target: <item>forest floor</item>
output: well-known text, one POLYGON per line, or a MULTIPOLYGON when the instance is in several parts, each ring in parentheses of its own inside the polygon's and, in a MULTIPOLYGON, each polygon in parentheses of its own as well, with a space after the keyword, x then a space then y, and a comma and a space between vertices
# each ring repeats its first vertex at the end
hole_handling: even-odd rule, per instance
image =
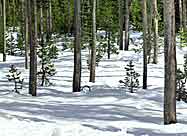
MULTIPOLYGON (((140 85, 142 85, 142 63, 143 61, 142 54, 137 54, 132 51, 122 52, 118 55, 112 55, 110 60, 103 58, 96 70, 96 83, 92 84, 88 82, 89 78, 89 73, 86 62, 87 58, 87 51, 83 51, 82 56, 83 63, 82 78, 82 85, 91 85, 91 92, 72 93, 73 58, 73 52, 69 50, 64 51, 55 62, 57 73, 51 80, 54 85, 47 87, 38 87, 38 96, 34 97, 27 95, 28 89, 28 70, 24 70, 24 57, 7 56, 7 62, 0 62, 0 136, 73 136, 155 136, 187 136, 187 103, 181 102, 177 102, 177 113, 178 123, 171 125, 163 125, 163 98, 164 76, 164 64, 163 49, 161 49, 161 53, 159 55, 159 64, 155 65, 151 64, 148 65, 148 90, 139 89, 134 92, 136 93, 130 93, 127 89, 120 87, 119 80, 124 79, 125 71, 124 66, 133 58, 136 70, 140 73, 140 85), (20 94, 13 93, 11 90, 13 89, 13 84, 9 82, 6 77, 10 64, 14 64, 23 74, 24 79, 24 87, 20 94)), ((183 57, 184 51, 177 49, 177 57, 179 64, 183 64, 183 57)))

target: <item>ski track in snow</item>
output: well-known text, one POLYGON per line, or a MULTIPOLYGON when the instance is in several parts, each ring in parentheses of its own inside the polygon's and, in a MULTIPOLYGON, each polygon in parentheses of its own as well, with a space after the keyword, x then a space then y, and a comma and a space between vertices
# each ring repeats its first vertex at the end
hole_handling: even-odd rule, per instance
MULTIPOLYGON (((142 75, 142 54, 136 54, 133 52, 122 52, 118 55, 112 55, 112 58, 109 60, 104 57, 100 63, 96 70, 96 83, 93 84, 88 82, 89 76, 89 72, 86 65, 86 51, 82 52, 83 67, 82 74, 82 85, 91 85, 91 92, 77 93, 72 93, 73 58, 73 53, 69 50, 65 50, 55 62, 57 73, 51 80, 54 85, 47 87, 38 87, 38 97, 32 97, 27 95, 28 87, 28 70, 24 70, 24 57, 7 56, 7 62, 0 62, 0 136, 73 136, 157 136, 187 136, 187 104, 182 102, 177 102, 177 112, 178 124, 163 126, 163 97, 164 75, 164 65, 163 54, 160 54, 159 59, 160 60, 158 65, 148 64, 148 90, 137 89, 136 93, 131 94, 127 89, 121 88, 118 81, 124 78, 125 72, 124 67, 128 61, 133 59, 135 62, 136 70, 142 75), (24 82, 24 88, 21 92, 22 96, 11 92, 12 87, 13 89, 12 83, 7 82, 6 75, 9 72, 7 67, 11 64, 15 64, 18 69, 23 72, 24 82)), ((183 64, 183 51, 177 48, 177 56, 179 64, 183 64)), ((142 82, 142 76, 140 78, 140 85, 142 82)))

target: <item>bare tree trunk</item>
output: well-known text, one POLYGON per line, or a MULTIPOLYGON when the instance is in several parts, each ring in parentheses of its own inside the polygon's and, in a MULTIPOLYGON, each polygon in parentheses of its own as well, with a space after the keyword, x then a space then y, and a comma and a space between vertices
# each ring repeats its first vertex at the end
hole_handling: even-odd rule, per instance
POLYGON ((179 0, 179 8, 180 22, 180 29, 182 29, 183 25, 183 8, 182 10, 183 7, 182 0, 179 0))
POLYGON ((164 18, 165 28, 165 41, 164 39, 165 46, 164 51, 165 49, 165 78, 164 97, 164 124, 169 124, 178 122, 176 120, 176 65, 177 67, 176 58, 176 44, 175 37, 176 39, 175 28, 175 4, 174 0, 164 0, 164 14, 165 20, 164 18))
POLYGON ((80 92, 81 86, 81 34, 80 36, 81 32, 81 26, 80 9, 80 0, 74 0, 74 18, 75 20, 74 25, 75 33, 74 31, 75 36, 74 51, 74 65, 73 82, 73 92, 80 92))
POLYGON ((29 0, 29 7, 31 7, 33 8, 30 8, 29 13, 29 25, 30 29, 29 27, 31 33, 30 34, 30 68, 29 85, 29 92, 32 96, 36 96, 37 94, 36 89, 37 91, 37 53, 36 55, 37 51, 37 49, 36 51, 38 43, 37 42, 37 4, 36 0, 32 0, 33 6, 31 6, 31 1, 29 0), (33 13, 34 19, 33 17, 34 21, 34 24, 32 25, 32 11, 35 13, 33 13), (34 30, 32 30, 32 26, 33 26, 34 30))
POLYGON ((71 5, 70 0, 68 0, 68 34, 70 34, 71 28, 71 21, 70 23, 71 19, 70 20, 71 16, 70 18, 71 15, 71 5))
POLYGON ((131 4, 130 0, 125 0, 125 50, 127 51, 129 47, 129 14, 130 14, 129 10, 130 2, 131 4))
POLYGON ((28 61, 29 57, 29 42, 28 27, 28 1, 26 0, 24 0, 25 8, 24 7, 25 15, 25 69, 28 69, 29 63, 28 61))
POLYGON ((3 0, 3 7, 2 5, 3 11, 3 61, 6 61, 6 34, 5 36, 6 32, 6 2, 5 4, 6 0, 3 0))
POLYGON ((152 3, 153 7, 153 18, 154 16, 153 29, 154 36, 153 41, 154 47, 153 60, 153 64, 157 64, 158 62, 158 47, 159 49, 158 44, 158 37, 159 39, 158 32, 158 13, 157 4, 157 0, 153 0, 153 5, 152 3))
POLYGON ((148 3, 147 10, 148 8, 147 12, 148 16, 147 15, 148 19, 148 37, 147 41, 148 51, 148 63, 150 63, 151 59, 152 44, 152 0, 148 0, 147 3, 148 3))
POLYGON ((187 18, 187 0, 183 0, 183 27, 186 31, 187 18))
POLYGON ((119 6, 119 49, 122 50, 124 49, 124 45, 123 32, 124 18, 123 12, 124 8, 124 0, 118 0, 119 6))
POLYGON ((96 0, 93 0, 92 11, 92 39, 91 52, 91 56, 90 71, 90 82, 93 82, 94 84, 95 80, 95 76, 96 60, 96 0))
POLYGON ((109 60, 111 57, 111 42, 110 44, 111 40, 110 42, 111 38, 110 40, 111 36, 111 33, 109 32, 107 32, 107 36, 108 46, 107 50, 108 58, 109 60))
POLYGON ((146 0, 142 0, 142 8, 143 6, 142 10, 143 14, 142 13, 143 17, 143 89, 147 89, 147 51, 148 53, 147 48, 148 47, 147 44, 148 28, 147 17, 147 5, 146 0))

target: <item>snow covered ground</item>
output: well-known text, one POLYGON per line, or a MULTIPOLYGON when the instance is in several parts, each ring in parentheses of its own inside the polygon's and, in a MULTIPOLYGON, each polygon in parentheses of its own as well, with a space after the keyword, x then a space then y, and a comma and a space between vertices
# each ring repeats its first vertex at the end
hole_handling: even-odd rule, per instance
MULTIPOLYGON (((183 102, 177 102, 177 112, 178 124, 163 126, 163 107, 164 63, 163 54, 159 55, 160 60, 158 65, 149 64, 148 69, 148 89, 146 90, 139 89, 136 93, 132 94, 127 90, 121 88, 118 81, 124 78, 125 72, 124 67, 129 60, 133 59, 135 62, 136 70, 142 75, 142 54, 137 54, 132 51, 126 52, 122 52, 118 55, 112 55, 112 58, 109 60, 104 57, 96 71, 96 83, 94 84, 88 83, 89 75, 86 64, 86 51, 83 51, 82 56, 83 63, 82 78, 82 85, 91 85, 91 92, 77 93, 72 93, 73 58, 73 53, 69 50, 65 50, 56 61, 57 73, 51 80, 54 85, 47 87, 38 87, 38 97, 32 97, 27 95, 28 87, 28 71, 24 70, 24 57, 7 56, 8 62, 0 62, 0 136, 84 136, 163 136, 187 136, 187 104, 183 102), (7 81, 6 76, 10 64, 16 65, 19 70, 23 72, 24 82, 24 88, 19 95, 11 92, 13 85, 7 81)), ((183 50, 177 49, 178 54, 177 56, 179 64, 183 63, 182 57, 183 55, 183 50)), ((140 83, 142 83, 142 76, 140 78, 140 83)))

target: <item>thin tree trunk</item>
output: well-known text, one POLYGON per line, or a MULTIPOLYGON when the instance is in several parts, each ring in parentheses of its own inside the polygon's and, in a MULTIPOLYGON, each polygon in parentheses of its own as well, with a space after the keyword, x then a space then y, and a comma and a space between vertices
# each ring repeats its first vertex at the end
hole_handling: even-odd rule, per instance
POLYGON ((74 13, 74 18, 75 20, 74 25, 75 33, 74 31, 75 36, 74 51, 74 65, 73 82, 73 92, 80 92, 81 90, 81 34, 80 36, 81 32, 81 26, 80 9, 80 0, 74 0, 74 8, 75 6, 74 13))
POLYGON ((180 29, 182 29, 183 25, 183 9, 182 0, 179 0, 179 8, 180 22, 180 29))
POLYGON ((108 45, 107 51, 108 57, 109 60, 111 56, 111 42, 110 44, 111 33, 109 32, 107 32, 107 35, 108 45))
POLYGON ((158 32, 158 13, 157 4, 157 0, 153 0, 153 14, 154 18, 153 29, 154 37, 153 41, 154 47, 153 62, 153 64, 157 64, 158 62, 158 37, 159 39, 158 32))
POLYGON ((164 124, 169 124, 178 122, 176 120, 176 65, 177 67, 176 58, 176 44, 175 37, 176 39, 175 28, 175 4, 174 0, 164 0, 164 14, 165 20, 164 18, 165 30, 165 38, 164 42, 165 46, 164 51, 165 49, 165 78, 164 97, 164 124))
POLYGON ((147 44, 148 28, 147 17, 147 5, 146 0, 142 0, 142 5, 143 9, 142 7, 143 17, 143 89, 147 89, 147 51, 148 53, 147 48, 148 47, 147 44))
POLYGON ((122 50, 124 49, 124 45, 123 32, 124 17, 123 13, 124 7, 124 0, 118 0, 119 6, 119 49, 122 50))
POLYGON ((187 0, 183 0, 183 27, 185 31, 187 27, 186 28, 187 20, 187 0))
POLYGON ((151 59, 152 44, 152 0, 148 0, 147 2, 148 4, 146 5, 148 5, 147 9, 148 9, 147 13, 148 15, 147 14, 148 20, 148 38, 147 42, 148 48, 148 63, 150 63, 151 59))
POLYGON ((6 34, 5 36, 6 32, 6 2, 5 4, 6 0, 3 0, 3 7, 2 5, 3 11, 3 61, 6 61, 6 34))
POLYGON ((129 17, 130 11, 129 13, 130 0, 125 0, 125 50, 127 51, 129 47, 129 17))
MULTIPOLYGON (((37 53, 36 49, 38 44, 37 43, 37 4, 36 0, 32 0, 33 4, 33 8, 30 8, 29 13, 30 13, 29 20, 30 23, 29 27, 31 27, 30 29, 31 29, 30 33, 31 37, 29 38, 31 38, 30 45, 30 69, 29 86, 29 93, 33 95, 31 96, 36 96, 37 94, 36 89, 37 91, 37 56, 36 51, 37 53), (34 30, 32 30, 32 22, 31 23, 32 19, 32 10, 34 13, 33 12, 34 19, 33 17, 34 21, 34 25, 33 23, 34 30)), ((30 0, 29 1, 29 7, 32 7, 30 1, 30 0)))
POLYGON ((93 82, 94 84, 95 80, 95 76, 96 60, 96 0, 93 0, 92 11, 92 38, 91 53, 91 58, 90 73, 90 82, 93 82))
POLYGON ((28 27, 28 1, 26 0, 24 0, 25 8, 24 7, 25 15, 25 69, 28 69, 29 63, 28 61, 29 57, 29 42, 28 27))
POLYGON ((70 18, 71 14, 71 5, 70 0, 68 0, 68 34, 70 34, 71 28, 71 21, 70 23, 71 20, 71 16, 70 18))

